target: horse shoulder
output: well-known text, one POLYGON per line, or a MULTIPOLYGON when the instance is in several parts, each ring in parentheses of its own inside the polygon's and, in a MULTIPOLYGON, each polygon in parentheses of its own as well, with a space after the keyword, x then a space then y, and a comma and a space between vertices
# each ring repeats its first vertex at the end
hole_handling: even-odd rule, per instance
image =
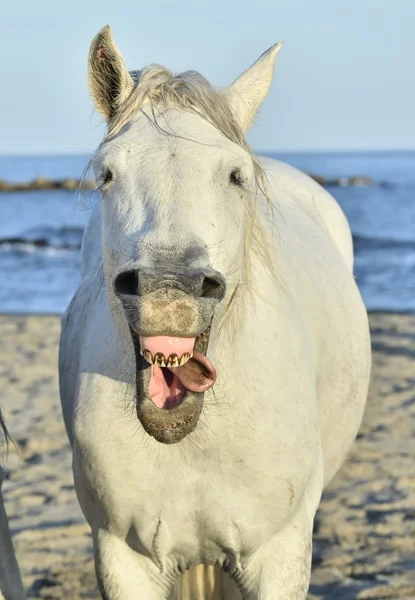
POLYGON ((286 194, 297 203, 331 240, 340 251, 350 271, 353 271, 353 245, 352 236, 349 224, 343 211, 332 195, 313 179, 305 173, 283 162, 268 158, 262 156, 261 161, 272 188, 272 195, 278 199, 279 193, 286 194))
POLYGON ((82 357, 85 345, 85 336, 91 320, 99 305, 99 297, 102 293, 103 287, 103 276, 102 269, 96 269, 87 271, 62 318, 59 352, 59 381, 60 395, 63 415, 69 438, 72 443, 72 418, 73 408, 77 393, 78 379, 82 366, 82 357))

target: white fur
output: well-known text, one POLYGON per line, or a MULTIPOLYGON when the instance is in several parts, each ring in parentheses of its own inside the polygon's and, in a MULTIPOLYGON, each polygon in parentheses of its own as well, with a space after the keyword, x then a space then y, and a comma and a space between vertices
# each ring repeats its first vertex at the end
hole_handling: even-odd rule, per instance
MULTIPOLYGON (((79 501, 92 530, 97 570, 104 596, 109 600, 166 600, 180 572, 202 564, 228 568, 237 585, 219 581, 212 567, 196 570, 202 586, 181 584, 182 598, 191 599, 192 587, 228 600, 240 597, 237 586, 246 600, 305 600, 309 583, 313 519, 325 484, 331 479, 343 461, 357 433, 366 400, 370 366, 370 346, 366 312, 353 277, 351 236, 345 217, 333 198, 315 182, 292 167, 266 158, 261 162, 268 179, 269 201, 257 191, 254 159, 247 148, 230 140, 204 115, 178 106, 153 103, 158 129, 149 103, 99 148, 92 164, 98 180, 108 167, 114 175, 84 236, 83 280, 64 318, 60 358, 60 380, 63 415, 73 447, 74 478, 79 501), (228 295, 216 309, 208 353, 219 374, 213 393, 205 394, 204 408, 196 429, 176 445, 162 445, 144 431, 135 413, 135 359, 126 319, 110 283, 114 273, 125 264, 153 265, 152 249, 164 247, 178 252, 195 238, 207 249, 210 265, 227 278, 228 295), (230 186, 228 173, 237 167, 244 176, 243 190, 230 186), (225 317, 226 307, 234 292, 238 292, 225 317), (248 235, 255 224, 256 237, 248 235)), ((261 67, 259 73, 244 76, 245 83, 264 90, 268 90, 270 69, 261 67)))
POLYGON ((5 472, 0 465, 0 600, 24 600, 25 596, 19 570, 16 559, 10 533, 1 490, 1 486, 5 476, 5 472))

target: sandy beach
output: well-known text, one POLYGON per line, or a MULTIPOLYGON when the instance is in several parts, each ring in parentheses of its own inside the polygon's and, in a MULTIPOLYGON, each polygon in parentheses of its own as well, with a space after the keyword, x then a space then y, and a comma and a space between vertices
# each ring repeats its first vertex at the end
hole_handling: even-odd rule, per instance
MULTIPOLYGON (((370 314, 373 349, 373 374, 366 414, 356 443, 341 471, 325 493, 316 520, 314 542, 314 563, 309 600, 365 600, 398 599, 413 600, 415 596, 415 315, 370 314)), ((8 461, 10 475, 3 488, 16 550, 28 596, 49 599, 99 598, 94 574, 89 531, 77 502, 72 479, 71 456, 61 415, 58 393, 57 358, 60 325, 58 317, 25 316, 0 316, 0 401, 10 430, 20 448, 20 456, 11 446, 8 461)))

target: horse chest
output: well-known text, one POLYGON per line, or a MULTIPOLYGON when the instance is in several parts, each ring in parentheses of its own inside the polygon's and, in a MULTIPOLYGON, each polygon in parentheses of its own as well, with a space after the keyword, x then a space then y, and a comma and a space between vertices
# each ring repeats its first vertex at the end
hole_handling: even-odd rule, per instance
POLYGON ((112 500, 110 520, 114 521, 115 529, 119 520, 119 515, 129 515, 128 521, 123 523, 124 533, 127 537, 129 545, 137 551, 153 557, 155 561, 165 566, 169 565, 175 568, 187 568, 200 562, 221 564, 230 567, 238 563, 241 555, 251 554, 261 544, 279 530, 291 511, 293 502, 293 491, 290 485, 283 483, 271 492, 266 486, 249 486, 249 482, 244 482, 240 474, 231 480, 212 475, 208 469, 197 478, 185 473, 173 473, 163 477, 163 482, 153 473, 151 490, 142 485, 142 479, 130 478, 130 492, 112 500))

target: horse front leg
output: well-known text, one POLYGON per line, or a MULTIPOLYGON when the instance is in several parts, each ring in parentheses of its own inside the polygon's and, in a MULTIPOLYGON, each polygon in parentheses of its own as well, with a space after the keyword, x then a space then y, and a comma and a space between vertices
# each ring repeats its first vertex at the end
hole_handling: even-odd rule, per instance
POLYGON ((18 566, 15 555, 8 523, 7 515, 5 509, 1 490, 1 486, 5 475, 3 470, 0 466, 0 600, 25 600, 25 595, 18 566))
POLYGON ((237 578, 244 600, 306 600, 310 581, 312 550, 312 540, 313 518, 307 515, 302 511, 277 535, 273 538, 254 555, 237 578))
POLYGON ((100 530, 93 535, 94 543, 95 565, 98 583, 103 600, 167 600, 172 582, 162 575, 160 571, 152 561, 132 550, 124 540, 105 530, 100 530))

